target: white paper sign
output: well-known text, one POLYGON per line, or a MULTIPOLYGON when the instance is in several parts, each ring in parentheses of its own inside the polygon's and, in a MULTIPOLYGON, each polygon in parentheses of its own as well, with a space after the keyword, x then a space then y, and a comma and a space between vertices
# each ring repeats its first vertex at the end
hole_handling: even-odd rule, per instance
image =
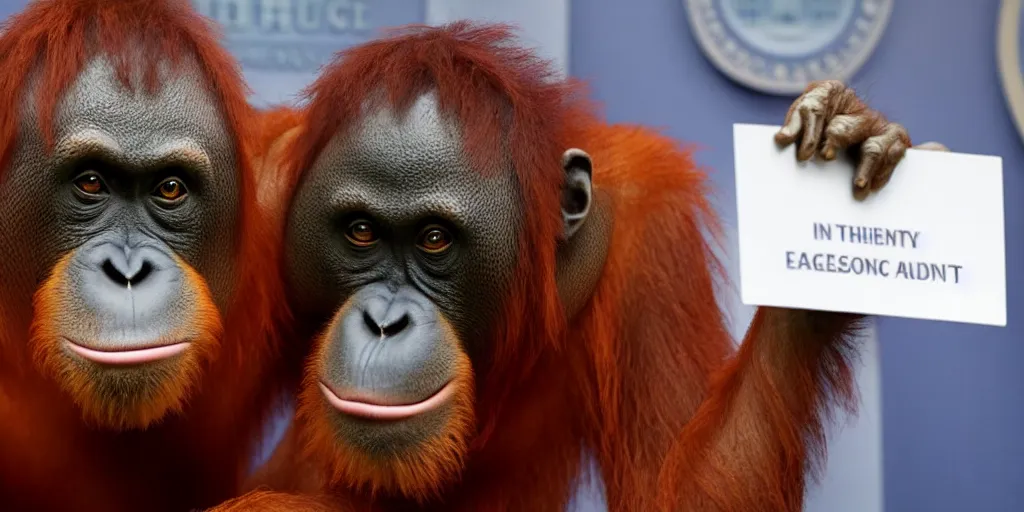
POLYGON ((1002 160, 998 157, 909 149, 887 186, 860 202, 852 195, 853 165, 849 160, 797 162, 794 144, 780 150, 773 138, 779 126, 735 124, 734 135, 741 297, 745 304, 847 312, 1006 326, 1006 296, 1002 160))

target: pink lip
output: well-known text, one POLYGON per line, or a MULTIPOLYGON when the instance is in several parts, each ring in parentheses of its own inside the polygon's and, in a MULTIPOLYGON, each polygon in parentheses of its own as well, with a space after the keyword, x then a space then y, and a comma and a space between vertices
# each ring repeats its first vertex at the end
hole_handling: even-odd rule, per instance
POLYGON ((403 405, 382 405, 350 400, 341 399, 327 386, 321 382, 320 387, 323 394, 332 407, 343 413, 354 416, 378 420, 397 420, 406 419, 432 410, 443 404, 452 394, 452 383, 450 382, 444 386, 432 396, 418 403, 403 405))
POLYGON ((182 353, 188 348, 189 342, 183 342, 134 350, 112 351, 104 351, 88 348, 67 340, 67 347, 80 356, 95 363, 110 365, 137 365, 162 360, 182 353))

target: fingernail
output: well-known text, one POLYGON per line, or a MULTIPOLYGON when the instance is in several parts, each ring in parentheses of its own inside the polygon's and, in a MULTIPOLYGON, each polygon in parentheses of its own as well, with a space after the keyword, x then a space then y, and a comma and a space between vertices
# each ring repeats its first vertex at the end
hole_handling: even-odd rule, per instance
POLYGON ((830 146, 825 148, 823 152, 823 157, 828 160, 834 159, 836 154, 834 149, 830 146))
POLYGON ((855 185, 859 188, 863 188, 867 185, 867 181, 866 179, 862 177, 858 177, 855 181, 855 185))

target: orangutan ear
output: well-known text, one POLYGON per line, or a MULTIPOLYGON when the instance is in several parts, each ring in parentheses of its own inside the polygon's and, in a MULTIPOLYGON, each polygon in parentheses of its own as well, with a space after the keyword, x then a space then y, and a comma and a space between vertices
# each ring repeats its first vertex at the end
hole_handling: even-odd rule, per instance
POLYGON ((561 209, 564 223, 564 229, 557 256, 556 278, 560 299, 567 315, 570 319, 580 312, 593 294, 601 278, 610 245, 613 221, 611 200, 607 193, 592 187, 592 162, 590 156, 582 150, 573 148, 566 151, 563 155, 562 163, 565 174, 561 209))
POLYGON ((561 211, 564 223, 563 236, 567 240, 573 237, 585 221, 590 211, 592 200, 592 164, 590 156, 585 152, 576 148, 572 148, 564 152, 562 159, 562 164, 565 175, 561 205, 561 211))

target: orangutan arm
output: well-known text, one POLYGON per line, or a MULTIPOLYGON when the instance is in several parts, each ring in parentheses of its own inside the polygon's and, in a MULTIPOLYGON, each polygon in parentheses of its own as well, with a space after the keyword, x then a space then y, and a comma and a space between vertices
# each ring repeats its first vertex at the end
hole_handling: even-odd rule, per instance
POLYGON ((712 209, 705 196, 705 176, 675 141, 647 129, 613 125, 593 138, 610 142, 592 147, 597 186, 613 194, 614 230, 602 281, 584 314, 573 325, 579 337, 567 345, 589 353, 570 357, 574 361, 587 361, 588 371, 577 371, 582 403, 590 403, 580 414, 588 446, 600 468, 609 512, 660 511, 657 483, 661 469, 673 445, 708 393, 710 376, 733 353, 733 345, 715 297, 715 275, 719 269, 701 226, 716 230, 712 209))
MULTIPOLYGON (((758 310, 738 353, 712 375, 709 393, 669 455, 662 470, 661 501, 687 511, 726 511, 733 510, 802 511, 807 478, 822 468, 826 451, 826 425, 838 407, 852 414, 856 408, 855 380, 850 361, 856 354, 856 330, 863 315, 762 307, 758 310)), ((904 129, 861 103, 852 90, 837 82, 823 82, 810 85, 806 93, 795 101, 776 140, 782 144, 797 143, 799 161, 817 156, 834 159, 836 151, 855 146, 858 150, 853 192, 860 197, 885 186, 911 140, 904 129)), ((939 143, 925 143, 919 149, 949 151, 939 143)))
POLYGON ((679 294, 679 288, 648 282, 646 293, 668 297, 688 297, 699 305, 682 306, 648 300, 650 310, 626 321, 630 332, 623 378, 624 409, 616 439, 622 451, 609 459, 609 511, 680 510, 688 512, 773 511, 797 512, 802 509, 808 471, 823 462, 826 421, 836 408, 855 410, 854 378, 849 359, 856 354, 854 342, 859 316, 760 307, 739 350, 729 358, 726 353, 730 344, 712 289, 704 277, 697 286, 690 271, 690 294, 679 294), (662 494, 653 488, 660 479, 662 494), (699 286, 703 296, 692 295, 699 286))
POLYGON ((580 322, 580 340, 568 344, 591 352, 572 359, 590 361, 592 372, 580 372, 582 401, 593 404, 587 411, 588 445, 600 465, 609 511, 620 512, 655 510, 716 511, 793 510, 803 495, 805 469, 818 446, 822 427, 819 412, 830 410, 834 402, 851 403, 852 381, 846 360, 850 352, 846 333, 853 325, 854 317, 762 308, 737 354, 715 295, 715 275, 720 270, 702 227, 717 230, 703 184, 705 177, 676 143, 649 131, 613 128, 614 134, 601 136, 616 142, 594 150, 594 161, 614 164, 620 175, 602 175, 604 187, 621 191, 614 202, 615 231, 602 282, 580 322))
POLYGON ((709 396, 686 427, 678 444, 673 448, 662 471, 663 502, 678 504, 674 510, 723 511, 737 510, 802 511, 808 471, 818 468, 823 461, 826 446, 825 423, 838 405, 851 412, 855 409, 855 391, 850 359, 855 353, 855 332, 860 316, 856 315, 770 308, 759 308, 739 352, 712 377, 709 396))

